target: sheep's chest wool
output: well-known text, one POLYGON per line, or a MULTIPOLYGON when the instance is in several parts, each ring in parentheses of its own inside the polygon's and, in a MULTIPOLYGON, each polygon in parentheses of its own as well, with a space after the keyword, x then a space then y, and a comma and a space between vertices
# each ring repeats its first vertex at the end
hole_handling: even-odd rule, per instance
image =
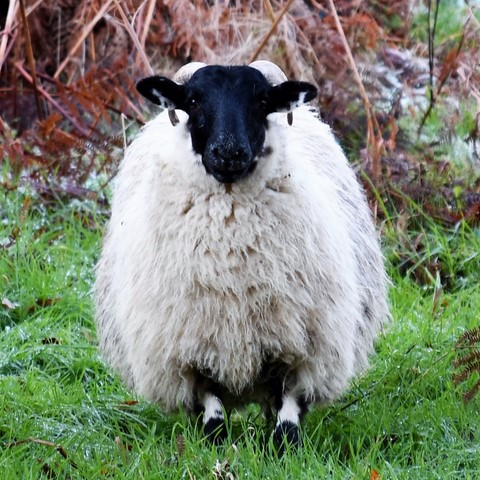
POLYGON ((301 106, 295 110, 293 126, 288 124, 286 113, 268 113, 264 135, 253 166, 245 167, 237 181, 226 181, 224 176, 236 171, 243 145, 232 147, 232 138, 210 149, 216 155, 211 168, 207 154, 198 153, 194 122, 198 111, 176 105, 178 124, 172 125, 165 111, 147 125, 128 150, 117 178, 111 215, 97 272, 96 293, 96 316, 101 349, 129 386, 171 411, 181 406, 190 410, 203 409, 206 433, 213 438, 224 430, 222 404, 228 408, 254 401, 270 405, 277 413, 276 436, 280 443, 283 436, 293 443, 298 441, 297 422, 308 403, 332 401, 344 392, 351 377, 364 368, 376 334, 388 316, 386 279, 379 247, 364 195, 332 134, 311 109, 301 106), (217 154, 220 148, 229 149, 227 153, 217 154))

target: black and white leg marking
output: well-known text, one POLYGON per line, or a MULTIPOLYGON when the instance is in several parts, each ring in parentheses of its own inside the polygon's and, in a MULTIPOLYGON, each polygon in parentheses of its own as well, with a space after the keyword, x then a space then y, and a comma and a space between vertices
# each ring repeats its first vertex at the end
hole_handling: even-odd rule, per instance
POLYGON ((301 440, 300 437, 299 426, 301 417, 306 409, 306 405, 292 394, 290 393, 285 393, 281 399, 281 404, 278 411, 276 424, 274 432, 274 441, 282 452, 287 444, 294 447, 300 445, 301 440))
POLYGON ((206 392, 201 400, 203 411, 204 434, 212 442, 216 443, 225 439, 227 434, 224 417, 222 403, 218 397, 209 392, 206 392))

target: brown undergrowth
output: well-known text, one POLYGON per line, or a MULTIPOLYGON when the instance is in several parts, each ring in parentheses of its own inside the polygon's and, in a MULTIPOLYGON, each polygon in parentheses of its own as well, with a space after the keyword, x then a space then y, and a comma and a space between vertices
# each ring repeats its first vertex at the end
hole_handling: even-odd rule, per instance
MULTIPOLYGON (((408 151, 409 141, 396 120, 406 114, 419 115, 413 102, 405 107, 400 100, 409 98, 412 83, 427 72, 422 66, 422 55, 404 53, 422 49, 421 45, 411 45, 409 30, 412 21, 411 2, 399 0, 389 2, 345 0, 329 1, 250 1, 214 2, 195 0, 162 1, 148 0, 60 0, 10 0, 0 13, 0 133, 2 140, 0 154, 25 181, 30 181, 44 194, 49 193, 95 197, 115 171, 122 145, 128 140, 129 127, 138 127, 145 121, 144 106, 134 89, 135 80, 156 71, 169 75, 190 59, 214 63, 247 63, 257 58, 268 58, 280 65, 290 78, 301 78, 316 83, 320 88, 319 103, 323 117, 335 130, 360 167, 372 178, 374 186, 383 191, 392 183, 409 195, 415 196, 426 191, 416 180, 418 163, 408 151), (385 88, 385 83, 397 81, 395 87, 385 88), (102 172, 104 181, 91 181, 102 172)), ((470 58, 474 21, 462 33, 462 40, 437 48, 435 74, 444 90, 461 85, 463 95, 472 95, 477 75, 470 58)), ((456 211, 449 221, 463 216, 478 222, 477 202, 466 202, 466 211, 456 211)), ((471 132, 471 141, 476 142, 478 129, 471 132)), ((3 179, 8 188, 10 179, 3 179)))

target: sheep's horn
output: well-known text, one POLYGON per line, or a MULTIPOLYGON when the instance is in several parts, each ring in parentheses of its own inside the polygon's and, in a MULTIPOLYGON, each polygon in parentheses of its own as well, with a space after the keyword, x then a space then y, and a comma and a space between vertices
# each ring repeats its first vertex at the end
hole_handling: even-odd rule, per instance
POLYGON ((188 81, 195 72, 201 68, 208 66, 202 62, 191 62, 181 67, 176 73, 173 79, 176 83, 180 84, 184 84, 188 82, 188 81))
MULTIPOLYGON (((288 80, 284 72, 277 65, 272 62, 264 60, 259 60, 252 62, 249 66, 258 70, 262 73, 270 85, 275 86, 288 80)), ((291 126, 293 122, 293 113, 288 111, 287 118, 287 123, 291 126)))
POLYGON ((258 60, 251 63, 248 67, 254 68, 260 71, 271 85, 274 86, 287 81, 287 78, 284 72, 277 65, 272 62, 264 60, 258 60))
MULTIPOLYGON (((173 79, 176 83, 180 84, 184 84, 188 82, 192 75, 199 69, 208 66, 204 63, 200 62, 191 62, 181 67, 176 73, 173 79)), ((175 126, 180 122, 176 114, 174 109, 168 111, 169 118, 172 125, 175 126)))

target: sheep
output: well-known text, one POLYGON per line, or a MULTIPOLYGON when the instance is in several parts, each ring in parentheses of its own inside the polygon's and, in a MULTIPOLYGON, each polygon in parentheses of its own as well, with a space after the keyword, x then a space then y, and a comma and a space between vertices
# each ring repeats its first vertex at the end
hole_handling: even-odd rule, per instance
POLYGON ((389 317, 388 284, 379 242, 363 190, 327 124, 322 123, 316 110, 306 104, 315 98, 318 90, 307 82, 289 81, 279 67, 264 60, 245 66, 208 66, 197 62, 182 67, 173 80, 159 76, 145 78, 136 85, 139 93, 166 110, 149 122, 129 147, 118 174, 95 283, 96 319, 100 349, 128 386, 147 399, 159 403, 167 413, 182 408, 202 415, 204 435, 213 441, 226 437, 224 412, 255 402, 276 415, 273 437, 279 446, 300 444, 300 420, 311 405, 332 403, 346 391, 353 376, 364 370, 375 339, 389 317))

